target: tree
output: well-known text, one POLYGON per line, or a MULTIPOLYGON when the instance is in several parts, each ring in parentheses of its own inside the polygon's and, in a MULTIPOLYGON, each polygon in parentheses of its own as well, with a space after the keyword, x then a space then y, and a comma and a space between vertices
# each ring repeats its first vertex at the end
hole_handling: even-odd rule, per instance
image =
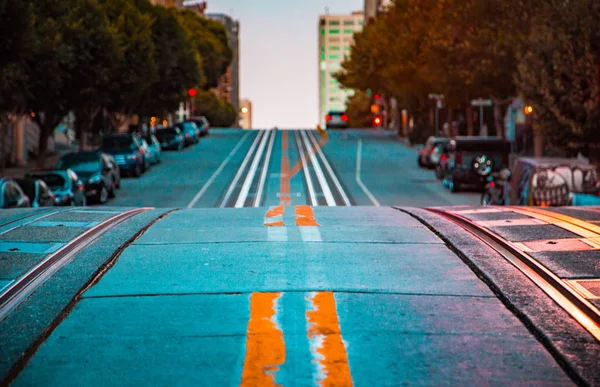
POLYGON ((154 60, 158 69, 158 75, 156 79, 145 92, 140 107, 140 113, 149 116, 156 115, 161 116, 177 109, 180 102, 187 98, 187 90, 203 83, 204 76, 200 64, 201 59, 179 22, 174 10, 158 6, 150 7, 154 20, 152 27, 152 39, 155 47, 154 60))
POLYGON ((523 44, 519 57, 518 73, 516 78, 520 92, 533 107, 533 124, 536 137, 536 155, 541 156, 543 152, 542 136, 552 145, 570 148, 575 151, 581 151, 595 159, 600 159, 599 148, 592 149, 591 145, 599 146, 600 140, 600 132, 598 128, 600 120, 600 28, 597 22, 600 17, 600 4, 593 0, 580 0, 573 2, 566 2, 558 0, 549 0, 540 7, 533 21, 534 28, 523 44))
POLYGON ((205 77, 204 83, 200 86, 207 89, 217 87, 220 78, 226 71, 233 57, 233 53, 229 45, 225 27, 219 22, 200 17, 194 12, 190 10, 179 10, 177 14, 180 22, 199 55, 202 61, 202 66, 205 77))
POLYGON ((348 126, 354 128, 363 128, 371 126, 371 119, 373 115, 370 110, 371 104, 371 100, 364 92, 356 91, 354 95, 349 98, 347 104, 346 113, 348 116, 348 126))
POLYGON ((225 101, 221 100, 213 93, 209 91, 200 90, 194 99, 197 114, 200 115, 206 116, 212 127, 230 127, 234 125, 237 125, 238 113, 233 106, 225 101))

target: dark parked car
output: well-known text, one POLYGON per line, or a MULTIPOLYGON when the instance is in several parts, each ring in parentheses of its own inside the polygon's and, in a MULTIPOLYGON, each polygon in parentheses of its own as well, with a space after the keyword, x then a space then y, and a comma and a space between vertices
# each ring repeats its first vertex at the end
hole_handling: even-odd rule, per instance
POLYGON ((115 192, 117 188, 117 182, 119 178, 118 166, 111 161, 104 153, 96 151, 86 151, 73 153, 63 156, 57 164, 57 169, 61 170, 65 170, 69 169, 75 172, 80 179, 84 181, 86 194, 88 201, 104 204, 111 198, 115 196, 115 192))
POLYGON ((86 206, 87 202, 85 191, 85 185, 83 181, 81 181, 75 172, 69 169, 65 170, 43 170, 33 171, 24 176, 27 178, 39 179, 45 182, 55 196, 55 205, 60 206, 86 206))
POLYGON ((418 161, 418 165, 421 167, 430 168, 434 168, 438 163, 445 146, 450 142, 450 139, 446 138, 432 136, 428 138, 423 149, 419 152, 418 161))
POLYGON ((471 186, 483 190, 488 181, 488 177, 493 173, 497 173, 501 170, 508 167, 509 158, 511 147, 510 143, 498 137, 457 137, 450 141, 448 151, 448 162, 444 182, 452 192, 458 192, 463 186, 471 186))
POLYGON ((200 129, 200 136, 205 136, 209 134, 210 123, 209 122, 207 118, 203 116, 198 116, 200 117, 193 117, 188 121, 193 122, 197 125, 196 126, 200 129))
POLYGON ((435 174, 437 179, 442 180, 445 176, 448 164, 450 144, 448 141, 441 149, 435 169, 435 174))
POLYGON ((344 129, 348 128, 348 117, 345 112, 339 111, 329 111, 326 117, 326 129, 335 128, 344 129))
POLYGON ((145 135, 144 139, 146 147, 150 158, 151 164, 157 164, 161 162, 161 145, 155 134, 145 135))
POLYGON ((30 200, 20 187, 17 182, 9 178, 0 178, 0 209, 30 207, 30 200))
POLYGON ((137 134, 112 134, 104 137, 102 143, 101 150, 113 156, 121 172, 132 173, 136 178, 146 171, 150 164, 143 148, 141 140, 137 134))
POLYGON ((43 180, 38 179, 18 178, 15 180, 28 198, 30 202, 31 207, 37 208, 40 207, 50 207, 55 205, 55 196, 43 180))
POLYGON ((552 206, 570 206, 600 205, 600 184, 595 166, 575 159, 551 158, 530 158, 526 157, 517 159, 511 173, 505 173, 492 181, 488 186, 482 197, 482 204, 533 206, 547 207, 552 206))
POLYGON ((185 137, 185 145, 188 146, 199 142, 200 132, 198 128, 195 123, 191 122, 182 122, 174 125, 181 130, 185 137))
POLYGON ((180 129, 176 127, 170 127, 166 128, 157 129, 155 133, 156 137, 160 143, 162 150, 180 150, 184 148, 185 144, 185 138, 180 129))

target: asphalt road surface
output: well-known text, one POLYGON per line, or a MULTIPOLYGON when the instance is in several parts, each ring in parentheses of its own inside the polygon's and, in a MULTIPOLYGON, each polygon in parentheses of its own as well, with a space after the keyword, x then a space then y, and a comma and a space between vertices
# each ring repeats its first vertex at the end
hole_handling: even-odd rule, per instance
POLYGON ((109 207, 0 211, 0 374, 4 383, 20 386, 145 385, 252 386, 523 385, 600 385, 600 208, 527 209, 478 207, 479 193, 449 194, 430 172, 417 168, 416 153, 393 137, 374 131, 335 131, 323 135, 315 131, 261 131, 213 130, 208 138, 182 152, 164 153, 163 162, 139 179, 126 179, 109 207))

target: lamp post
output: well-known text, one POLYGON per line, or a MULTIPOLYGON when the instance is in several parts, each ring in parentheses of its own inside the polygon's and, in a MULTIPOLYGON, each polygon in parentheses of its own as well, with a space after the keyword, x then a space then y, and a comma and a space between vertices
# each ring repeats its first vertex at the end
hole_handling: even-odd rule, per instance
POLYGON ((431 100, 435 100, 436 102, 435 117, 435 130, 434 132, 436 136, 439 136, 439 110, 444 107, 443 106, 443 102, 445 98, 446 97, 442 94, 429 94, 429 99, 431 100))

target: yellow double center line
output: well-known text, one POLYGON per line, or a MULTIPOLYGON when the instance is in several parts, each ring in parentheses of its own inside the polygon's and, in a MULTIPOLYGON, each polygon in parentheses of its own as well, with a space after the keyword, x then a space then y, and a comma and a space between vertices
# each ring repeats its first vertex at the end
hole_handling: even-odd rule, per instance
MULTIPOLYGON (((279 305, 283 292, 262 293, 256 292, 250 295, 250 317, 247 329, 245 358, 241 386, 280 386, 276 380, 276 375, 287 359, 286 353, 285 334, 278 321, 279 305)), ((347 354, 341 332, 334 293, 329 291, 307 293, 305 314, 307 343, 310 349, 313 360, 313 379, 316 385, 325 387, 336 386, 352 386, 353 382, 350 371, 347 354)), ((319 227, 312 206, 296 206, 294 212, 296 227, 319 227)), ((268 227, 285 227, 283 217, 285 210, 284 205, 267 210, 264 224, 268 227)))

